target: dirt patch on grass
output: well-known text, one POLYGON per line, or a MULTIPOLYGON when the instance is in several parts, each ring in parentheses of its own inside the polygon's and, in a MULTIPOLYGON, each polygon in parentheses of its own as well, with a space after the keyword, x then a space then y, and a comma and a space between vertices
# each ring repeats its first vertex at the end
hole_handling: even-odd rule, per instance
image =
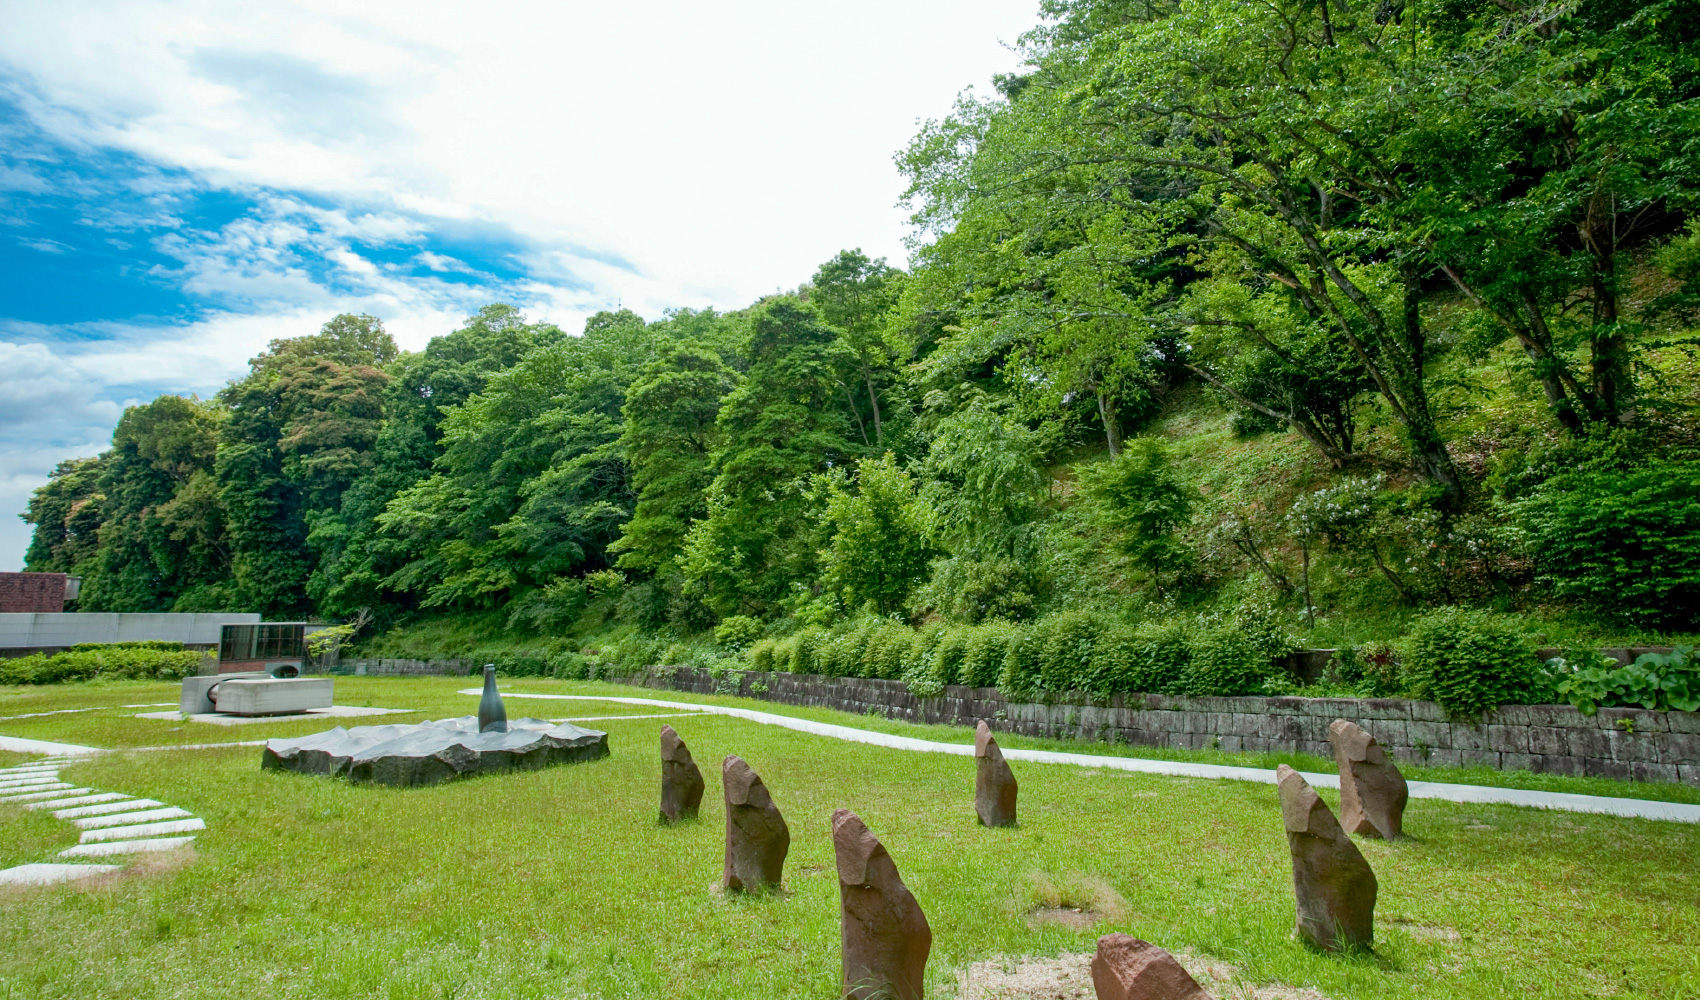
MULTIPOLYGON (((959 1000, 1095 1000, 1090 970, 1091 953, 1065 953, 1054 958, 1021 958, 1001 957, 974 964, 958 973, 959 1000)), ((1243 981, 1233 965, 1185 952, 1176 952, 1175 957, 1215 1000, 1329 1000, 1317 991, 1278 984, 1258 985, 1243 981)))
POLYGON ((1128 906, 1124 898, 1105 879, 1076 873, 1057 876, 1044 872, 1034 872, 1027 877, 1017 893, 1014 906, 1032 929, 1060 925, 1076 932, 1083 932, 1104 921, 1121 922, 1128 917, 1128 906))

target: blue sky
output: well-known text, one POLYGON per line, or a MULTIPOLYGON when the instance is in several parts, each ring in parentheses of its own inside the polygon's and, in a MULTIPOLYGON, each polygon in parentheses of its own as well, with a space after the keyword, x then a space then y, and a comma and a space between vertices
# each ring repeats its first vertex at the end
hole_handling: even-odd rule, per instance
POLYGON ((890 160, 923 118, 943 115, 958 91, 1019 64, 1009 47, 1035 20, 1036 0, 832 3, 792 2, 499 5, 297 2, 254 5, 190 2, 52 3, 13 0, 0 39, 0 570, 20 567, 29 529, 14 516, 59 460, 102 451, 122 408, 164 392, 213 394, 272 338, 307 333, 340 311, 378 314, 405 348, 416 349, 486 302, 507 301, 571 330, 596 310, 622 304, 650 317, 675 306, 732 308, 800 280, 842 246, 903 260, 902 181, 890 160))

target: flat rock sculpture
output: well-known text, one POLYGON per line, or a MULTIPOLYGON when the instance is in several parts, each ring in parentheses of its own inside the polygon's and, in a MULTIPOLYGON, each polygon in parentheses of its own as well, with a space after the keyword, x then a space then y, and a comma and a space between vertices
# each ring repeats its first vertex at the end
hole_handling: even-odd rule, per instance
POLYGON ((779 887, 790 841, 788 827, 761 779, 745 761, 735 755, 728 755, 723 762, 723 787, 726 810, 726 836, 723 887, 729 891, 747 891, 779 887))
POLYGON ((1162 948, 1123 933, 1114 933, 1098 938, 1096 953, 1090 965, 1096 1000, 1210 1000, 1209 996, 1172 955, 1162 948))
POLYGON ((1297 929, 1301 938, 1329 951, 1371 946, 1373 938, 1373 912, 1378 889, 1376 877, 1366 860, 1314 789, 1294 769, 1282 764, 1277 770, 1279 797, 1293 865, 1297 929))
POLYGON ((670 725, 662 724, 660 737, 661 787, 660 820, 667 824, 673 824, 698 815, 705 788, 705 782, 687 746, 670 725))
POLYGON ((609 755, 606 732, 528 718, 510 723, 505 732, 480 732, 478 717, 467 716, 416 724, 336 728, 304 738, 268 740, 262 754, 261 767, 346 778, 353 782, 409 787, 435 784, 472 775, 536 769, 561 764, 600 759, 609 755))
POLYGON ((922 1000, 924 973, 932 940, 930 928, 921 908, 902 880, 893 861, 883 844, 853 812, 840 808, 832 816, 832 833, 841 898, 842 996, 856 1000, 922 1000))
POLYGON ((1329 727, 1329 738, 1340 776, 1341 799, 1339 821, 1341 826, 1350 833, 1392 840, 1400 836, 1402 831, 1402 814, 1409 797, 1407 783, 1382 746, 1362 728, 1348 720, 1337 719, 1329 727))
POLYGON ((975 808, 981 823, 989 827, 1010 826, 1016 823, 1017 782, 987 724, 983 719, 977 725, 975 743, 976 773, 975 808))

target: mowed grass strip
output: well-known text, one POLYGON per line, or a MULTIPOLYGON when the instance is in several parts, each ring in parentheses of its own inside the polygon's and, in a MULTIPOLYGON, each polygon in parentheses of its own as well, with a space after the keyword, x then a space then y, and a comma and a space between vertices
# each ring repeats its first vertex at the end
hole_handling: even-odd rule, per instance
MULTIPOLYGON (((349 726, 412 722, 476 713, 476 701, 457 692, 480 685, 478 677, 336 677, 336 704, 407 709, 408 714, 328 720, 301 716, 235 726, 139 719, 134 715, 150 710, 118 707, 125 704, 177 701, 177 684, 117 681, 0 689, 0 715, 100 706, 101 710, 0 722, 0 734, 113 748, 225 742, 305 736, 337 723, 349 726)), ((728 705, 941 742, 972 743, 971 727, 923 725, 820 708, 801 707, 722 695, 700 695, 603 682, 552 681, 533 678, 502 678, 499 684, 507 692, 648 698, 697 704, 728 705)), ((1700 804, 1700 786, 1500 771, 1485 767, 1426 767, 1400 762, 1409 779, 1700 804)), ((1184 750, 1065 739, 1043 739, 1000 732, 999 742, 1008 747, 1255 767, 1272 770, 1281 762, 1305 771, 1333 771, 1332 759, 1287 752, 1236 753, 1210 749, 1184 750)), ((606 702, 515 698, 506 705, 511 718, 669 714, 676 709, 606 702)))
MULTIPOLYGON (((1695 940, 1700 939, 1700 827, 1518 809, 1414 802, 1407 815, 1408 841, 1359 841, 1381 881, 1376 955, 1341 958, 1312 953, 1293 940, 1290 866, 1272 787, 1019 763, 1022 825, 1014 830, 982 830, 973 819, 971 759, 849 744, 729 718, 606 721, 614 756, 600 762, 401 791, 259 770, 259 748, 108 755, 67 768, 67 779, 165 801, 206 819, 189 864, 154 858, 141 873, 83 885, 10 892, 0 903, 0 998, 273 996, 311 998, 836 997, 838 963, 837 885, 827 826, 834 807, 854 808, 886 843, 936 933, 929 988, 951 997, 956 967, 984 958, 1089 949, 1096 934, 1117 930, 1224 958, 1251 980, 1313 987, 1331 998, 1700 995, 1695 940), (730 900, 716 891, 722 848, 719 760, 735 751, 761 772, 793 830, 784 895, 730 900), (659 727, 664 720, 682 732, 710 782, 701 821, 672 829, 656 826, 659 727), (1096 909, 1108 918, 1081 929, 1033 919, 1033 906, 1096 909)), ((466 711, 472 699, 451 697, 456 685, 410 681, 386 690, 466 711)), ((580 710, 533 712, 510 700, 510 715, 605 714, 580 710)))

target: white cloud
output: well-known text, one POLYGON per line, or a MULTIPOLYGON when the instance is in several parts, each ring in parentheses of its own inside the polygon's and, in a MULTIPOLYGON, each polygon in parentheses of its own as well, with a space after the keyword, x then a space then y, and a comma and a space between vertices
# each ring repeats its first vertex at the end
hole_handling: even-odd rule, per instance
MULTIPOLYGON (((118 148, 159 166, 129 181, 137 200, 88 223, 111 233, 174 231, 152 243, 182 266, 157 274, 218 311, 180 328, 113 321, 57 327, 0 322, 1 407, 28 420, 0 431, 0 566, 20 561, 24 542, 7 517, 59 458, 98 450, 123 404, 163 392, 215 392, 272 338, 311 332, 337 311, 375 312, 410 350, 449 330, 483 301, 522 295, 530 315, 574 331, 590 313, 619 304, 652 318, 671 306, 737 308, 778 287, 793 287, 841 247, 903 260, 902 180, 890 161, 924 118, 946 114, 957 91, 1019 63, 1004 46, 1034 23, 1037 0, 686 3, 679 0, 618 5, 305 0, 260 5, 194 0, 13 0, 0 33, 0 86, 25 115, 71 154, 118 148), (431 274, 361 252, 370 245, 418 247, 427 227, 451 221, 517 234, 534 280, 491 288, 445 279, 493 265, 438 247, 411 256, 431 274), (258 200, 258 209, 210 233, 181 227, 172 198, 191 186, 226 188, 258 200)), ((0 173, 0 189, 41 193, 48 155, 33 150, 0 173)), ((75 194, 74 174, 59 193, 75 194)))
POLYGON ((703 289, 728 308, 797 281, 843 245, 902 259, 901 181, 889 160, 923 117, 943 114, 957 90, 1017 64, 1003 46, 1035 22, 1035 0, 938 0, 921 4, 874 0, 855 5, 757 0, 725 5, 673 2, 618 5, 298 2, 257 6, 214 3, 13 4, 0 58, 25 74, 45 99, 32 111, 58 132, 187 168, 217 183, 265 186, 387 201, 400 209, 503 222, 545 246, 576 245, 617 253, 662 288, 703 289))

